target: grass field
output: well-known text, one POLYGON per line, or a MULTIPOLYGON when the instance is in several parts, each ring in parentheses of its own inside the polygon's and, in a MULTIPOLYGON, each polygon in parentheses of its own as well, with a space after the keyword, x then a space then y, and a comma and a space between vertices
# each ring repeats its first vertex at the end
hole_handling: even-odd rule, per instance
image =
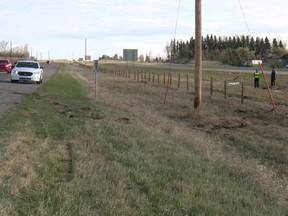
MULTIPOLYGON (((203 109, 201 113, 193 109, 193 89, 169 87, 166 105, 163 101, 166 86, 144 80, 135 80, 126 76, 118 76, 115 70, 122 69, 122 73, 129 71, 116 65, 100 65, 104 72, 99 73, 97 96, 94 91, 94 74, 89 70, 76 65, 65 65, 61 66, 49 82, 44 84, 40 90, 26 99, 24 104, 12 110, 1 118, 0 127, 0 215, 163 215, 288 215, 288 176, 287 149, 286 86, 285 76, 279 78, 278 88, 273 91, 279 112, 270 112, 271 106, 265 89, 255 89, 247 85, 244 104, 239 103, 239 95, 231 88, 227 98, 223 99, 223 80, 235 78, 235 73, 208 71, 203 78, 203 109), (212 97, 209 92, 209 79, 215 75, 215 91, 212 97)), ((238 79, 251 83, 251 74, 237 73, 238 79)), ((148 69, 162 74, 168 70, 154 68, 148 69)), ((173 72, 186 74, 186 70, 173 72)))

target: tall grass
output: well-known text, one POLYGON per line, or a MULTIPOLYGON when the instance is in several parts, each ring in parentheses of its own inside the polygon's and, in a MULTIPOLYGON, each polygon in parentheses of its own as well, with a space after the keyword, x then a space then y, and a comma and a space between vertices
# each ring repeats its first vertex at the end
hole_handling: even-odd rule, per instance
MULTIPOLYGON (((277 197, 264 191, 233 172, 215 160, 210 160, 193 147, 200 139, 189 140, 174 133, 177 128, 160 121, 152 115, 155 121, 147 121, 148 112, 140 114, 133 111, 133 101, 128 99, 127 95, 111 91, 110 86, 124 85, 107 79, 104 97, 93 100, 89 99, 87 89, 82 87, 68 72, 74 68, 62 66, 58 72, 37 93, 28 97, 24 104, 14 109, 0 122, 1 132, 0 141, 1 145, 0 152, 2 156, 0 160, 0 215, 133 215, 283 215, 287 214, 287 208, 277 197), (121 103, 130 103, 131 111, 122 108, 121 103), (115 100, 120 94, 125 100, 115 100), (9 128, 4 126, 9 122, 9 128), (114 99, 112 104, 110 97, 114 99)), ((210 138, 203 136, 201 142, 211 142, 210 138)), ((147 98, 140 93, 140 98, 147 98)))

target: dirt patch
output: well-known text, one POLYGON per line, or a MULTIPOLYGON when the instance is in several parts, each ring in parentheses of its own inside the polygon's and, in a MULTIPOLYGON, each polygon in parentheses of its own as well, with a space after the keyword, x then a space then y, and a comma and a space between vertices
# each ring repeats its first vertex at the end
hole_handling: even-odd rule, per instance
POLYGON ((116 120, 122 123, 129 123, 130 119, 126 117, 121 117, 116 120))

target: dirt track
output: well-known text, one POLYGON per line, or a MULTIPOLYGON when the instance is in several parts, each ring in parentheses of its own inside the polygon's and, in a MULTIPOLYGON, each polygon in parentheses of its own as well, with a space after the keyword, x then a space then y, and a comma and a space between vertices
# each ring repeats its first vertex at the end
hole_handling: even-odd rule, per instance
MULTIPOLYGON (((0 115, 10 108, 20 103, 26 95, 28 95, 36 91, 41 85, 39 85, 31 83, 11 83, 10 80, 10 75, 5 72, 1 72, 0 75, 0 115)), ((59 63, 52 62, 54 63, 46 64, 42 64, 44 71, 44 78, 43 82, 46 82, 57 69, 59 67, 59 63)))

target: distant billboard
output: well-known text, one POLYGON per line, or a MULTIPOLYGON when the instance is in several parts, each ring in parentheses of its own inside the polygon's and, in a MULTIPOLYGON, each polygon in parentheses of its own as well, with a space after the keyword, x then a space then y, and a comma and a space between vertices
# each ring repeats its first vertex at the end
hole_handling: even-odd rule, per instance
POLYGON ((90 61, 91 61, 91 56, 86 55, 85 58, 85 60, 90 61))
POLYGON ((126 61, 138 61, 138 49, 123 49, 123 59, 126 61))

